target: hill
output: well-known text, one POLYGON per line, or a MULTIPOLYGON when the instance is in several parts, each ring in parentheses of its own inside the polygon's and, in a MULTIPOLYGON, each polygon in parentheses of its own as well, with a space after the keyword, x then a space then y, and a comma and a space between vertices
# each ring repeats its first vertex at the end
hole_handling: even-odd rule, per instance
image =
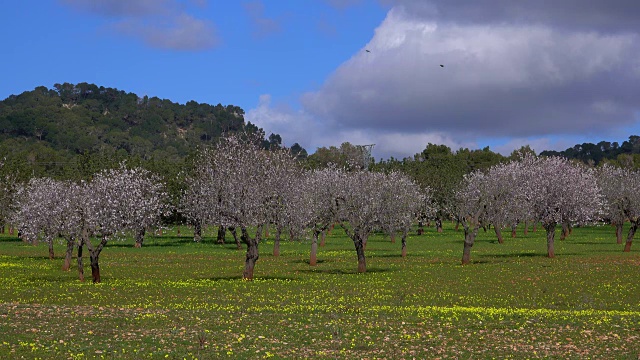
POLYGON ((214 143, 223 133, 243 131, 260 134, 265 148, 272 146, 281 146, 282 138, 277 134, 271 134, 267 140, 263 130, 244 119, 244 110, 234 105, 212 105, 190 101, 183 105, 155 97, 140 96, 120 90, 86 83, 72 84, 54 84, 53 90, 42 86, 18 95, 12 95, 0 102, 0 158, 7 158, 6 162, 18 167, 28 166, 32 172, 65 177, 63 166, 78 162, 78 158, 123 159, 135 158, 144 161, 159 161, 180 163, 198 146, 214 143))

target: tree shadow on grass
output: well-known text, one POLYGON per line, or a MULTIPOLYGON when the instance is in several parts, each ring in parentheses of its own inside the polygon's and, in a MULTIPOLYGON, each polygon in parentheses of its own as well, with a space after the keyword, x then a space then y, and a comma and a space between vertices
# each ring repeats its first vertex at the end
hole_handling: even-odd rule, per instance
MULTIPOLYGON (((242 281, 243 279, 242 275, 230 275, 232 276, 227 276, 205 277, 197 279, 195 281, 209 281, 213 282, 236 281, 242 281)), ((259 281, 294 281, 298 279, 292 277, 278 276, 254 276, 254 280, 259 281)))
POLYGON ((6 243, 19 242, 23 242, 20 238, 16 237, 0 237, 0 243, 6 243))
POLYGON ((368 268, 365 273, 359 273, 355 267, 351 270, 339 269, 327 269, 313 268, 301 270, 298 270, 298 272, 305 273, 315 273, 332 274, 351 275, 356 274, 379 273, 392 272, 397 270, 385 268, 368 268))

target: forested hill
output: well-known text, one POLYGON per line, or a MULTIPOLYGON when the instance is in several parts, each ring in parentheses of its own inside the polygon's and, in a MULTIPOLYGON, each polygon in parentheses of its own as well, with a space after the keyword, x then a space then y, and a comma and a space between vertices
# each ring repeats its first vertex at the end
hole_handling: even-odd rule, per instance
MULTIPOLYGON (((8 158, 16 162, 23 159, 34 165, 52 166, 71 162, 74 157, 95 155, 102 158, 156 160, 180 162, 198 145, 214 143, 223 133, 243 131, 260 134, 264 147, 281 146, 282 138, 275 133, 266 138, 263 130, 244 120, 244 110, 234 105, 212 105, 190 101, 183 105, 155 97, 142 96, 116 89, 86 83, 72 84, 54 84, 53 90, 43 86, 19 95, 13 95, 0 102, 0 158, 8 158)), ((52 169, 45 169, 49 174, 52 169)))
POLYGON ((597 165, 604 161, 612 162, 625 167, 638 167, 640 164, 640 136, 633 135, 626 141, 624 141, 621 146, 618 142, 613 142, 602 141, 596 144, 588 143, 578 144, 563 151, 542 151, 539 155, 546 156, 561 156, 570 159, 576 159, 588 164, 597 165))

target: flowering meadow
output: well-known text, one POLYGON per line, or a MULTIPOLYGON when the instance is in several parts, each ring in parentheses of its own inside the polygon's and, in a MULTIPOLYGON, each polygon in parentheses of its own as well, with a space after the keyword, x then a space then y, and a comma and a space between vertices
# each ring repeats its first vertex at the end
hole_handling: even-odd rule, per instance
POLYGON ((623 245, 616 244, 615 228, 609 226, 574 228, 571 236, 555 244, 556 258, 546 258, 546 235, 543 229, 525 235, 520 227, 515 238, 506 237, 500 245, 491 230, 477 234, 471 265, 459 265, 464 234, 447 223, 442 234, 429 227, 421 236, 413 229, 407 241, 407 257, 401 257, 401 244, 378 232, 370 237, 366 245, 367 273, 359 273, 352 240, 336 227, 318 250, 317 266, 309 266, 310 241, 282 241, 278 258, 272 255, 273 237, 261 242, 253 281, 242 281, 245 251, 237 249, 229 233, 227 244, 215 244, 214 228, 203 232, 203 242, 194 243, 187 227, 170 229, 161 236, 148 235, 142 248, 134 248, 134 239, 108 243, 101 255, 102 283, 79 282, 74 261, 70 272, 61 271, 65 246, 56 244, 54 260, 49 260, 47 244, 31 245, 7 234, 0 235, 0 359, 71 359, 114 358, 137 359, 293 359, 393 359, 576 358, 637 359, 640 355, 640 251, 623 252, 623 245))

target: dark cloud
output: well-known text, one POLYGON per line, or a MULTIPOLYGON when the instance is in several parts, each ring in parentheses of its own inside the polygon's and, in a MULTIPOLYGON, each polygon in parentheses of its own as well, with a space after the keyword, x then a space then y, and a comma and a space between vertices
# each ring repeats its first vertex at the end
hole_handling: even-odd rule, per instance
POLYGON ((476 0, 472 1, 464 0, 385 0, 385 2, 404 8, 407 14, 429 20, 436 20, 440 22, 453 22, 461 24, 485 24, 500 23, 545 25, 563 28, 571 28, 594 31, 629 31, 636 32, 638 28, 638 14, 640 14, 640 1, 632 0, 561 0, 553 1, 531 0, 476 0))
MULTIPOLYGON (((210 21, 198 19, 186 12, 185 4, 175 0, 94 0, 90 1, 80 0, 62 0, 63 4, 81 11, 105 17, 112 20, 110 28, 120 34, 139 39, 151 47, 170 50, 196 51, 210 49, 219 43, 214 26, 210 21)), ((200 7, 206 6, 206 0, 192 0, 188 3, 200 7)))

